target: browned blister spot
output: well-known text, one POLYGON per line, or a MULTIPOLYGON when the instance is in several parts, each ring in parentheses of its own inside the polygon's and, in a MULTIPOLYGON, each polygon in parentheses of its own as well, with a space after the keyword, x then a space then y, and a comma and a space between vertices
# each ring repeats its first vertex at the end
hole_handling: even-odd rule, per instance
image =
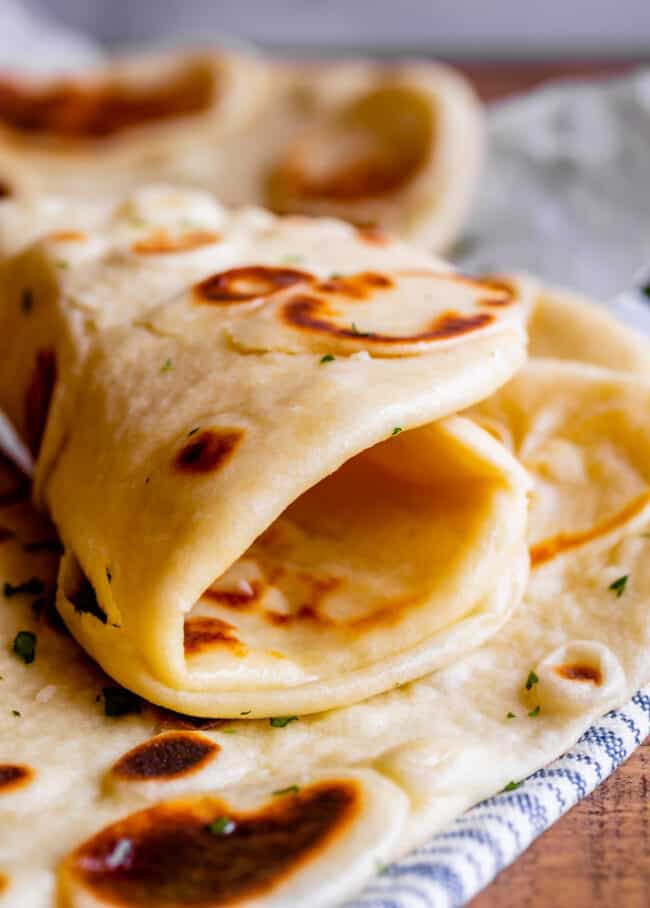
POLYGON ((299 572, 296 576, 302 592, 300 605, 296 611, 289 613, 281 613, 270 610, 265 610, 264 614, 268 621, 277 626, 285 626, 303 622, 310 622, 319 624, 323 626, 333 626, 338 623, 321 611, 326 597, 340 587, 342 581, 335 577, 317 577, 307 573, 299 572))
POLYGON ((602 685, 602 674, 599 668, 594 666, 579 663, 573 664, 568 663, 556 667, 555 671, 559 676, 568 680, 592 683, 597 686, 602 685))
POLYGON ((316 284, 314 290, 326 295, 338 295, 353 299, 364 300, 371 298, 377 290, 387 290, 393 288, 394 282, 388 275, 372 272, 362 272, 356 274, 334 277, 316 284))
POLYGON ((496 295, 487 296, 479 300, 479 305, 500 308, 509 306, 516 302, 518 298, 518 292, 514 283, 505 277, 497 276, 482 276, 480 280, 473 281, 474 285, 479 289, 483 287, 496 292, 496 295))
POLYGON ((312 283, 314 279, 313 275, 296 269, 257 265, 234 268, 212 275, 194 286, 193 293, 195 302, 205 304, 232 304, 248 302, 266 297, 276 292, 301 283, 312 283))
POLYGON ((308 861, 317 857, 345 830, 358 814, 361 804, 361 794, 359 784, 350 780, 330 780, 309 786, 294 795, 278 798, 257 812, 236 813, 221 801, 209 797, 191 798, 163 803, 131 815, 101 831, 66 858, 63 872, 93 895, 121 908, 192 906, 196 908, 218 908, 269 893, 308 861), (224 817, 234 824, 227 834, 210 831, 210 824, 217 822, 224 817))
POLYGON ((57 377, 57 365, 55 352, 51 350, 42 350, 37 353, 31 379, 26 392, 24 410, 26 442, 34 458, 38 455, 46 425, 50 405, 57 377))
POLYGON ((189 231, 177 236, 171 236, 167 230, 161 229, 154 232, 149 236, 134 243, 131 249, 136 253, 142 255, 151 255, 181 253, 189 251, 219 242, 221 238, 218 233, 206 230, 197 230, 189 231))
POLYGON ((52 232, 46 237, 50 240, 57 242, 84 242, 87 238, 87 234, 79 230, 67 229, 69 230, 60 230, 52 232))
POLYGON ((333 203, 352 203, 402 190, 427 166, 435 136, 435 122, 428 99, 418 92, 387 84, 359 97, 338 112, 325 128, 310 129, 293 140, 286 152, 267 176, 266 200, 269 207, 282 211, 298 210, 303 202, 333 203))
POLYGON ((111 773, 118 778, 134 781, 165 780, 188 775, 201 769, 216 756, 220 749, 218 745, 207 737, 196 732, 169 732, 146 741, 130 750, 115 763, 111 773))
POLYGON ((8 876, 4 873, 0 873, 0 895, 7 890, 10 881, 8 876))
POLYGON ((63 80, 40 87, 5 78, 0 81, 0 122, 15 130, 31 134, 47 134, 68 139, 95 139, 109 137, 129 128, 170 118, 201 113, 214 101, 216 85, 212 67, 205 61, 191 61, 159 85, 142 87, 136 83, 128 85, 115 80, 97 83, 63 80))
POLYGON ((373 225, 371 226, 359 226, 356 231, 358 238, 362 241, 370 245, 384 246, 389 244, 390 238, 388 234, 378 226, 373 225))
POLYGON ((186 655, 193 655, 218 646, 226 646, 238 656, 246 655, 247 649, 236 636, 236 628, 227 622, 210 616, 195 616, 186 620, 184 624, 184 650, 186 655))
POLYGON ((650 491, 636 497, 617 513, 588 529, 571 533, 560 533, 555 536, 536 543, 530 547, 530 553, 531 563, 533 567, 541 565, 562 553, 596 539, 620 527, 639 514, 650 502, 650 491))
POLYGON ((232 455, 244 434, 240 429, 205 429, 193 436, 181 449, 176 456, 174 463, 177 469, 183 472, 194 473, 206 473, 215 471, 223 466, 232 455))
POLYGON ((343 327, 338 324, 332 311, 325 301, 315 296, 300 296, 286 303, 282 311, 282 317, 290 327, 343 339, 363 340, 364 345, 380 344, 384 345, 421 342, 452 339, 485 327, 494 321, 494 316, 489 313, 480 313, 465 315, 452 311, 443 313, 433 320, 429 326, 421 331, 406 335, 387 335, 375 331, 361 332, 353 327, 343 327))
POLYGON ((26 786, 33 779, 34 771, 29 767, 24 765, 10 764, 0 764, 0 795, 16 790, 18 788, 26 786))
POLYGON ((228 590, 208 588, 203 595, 223 606, 238 609, 248 608, 261 599, 264 589, 263 583, 256 581, 252 581, 243 588, 235 590, 228 590))
POLYGON ((9 198, 13 194, 11 185, 6 181, 0 178, 0 199, 9 198))

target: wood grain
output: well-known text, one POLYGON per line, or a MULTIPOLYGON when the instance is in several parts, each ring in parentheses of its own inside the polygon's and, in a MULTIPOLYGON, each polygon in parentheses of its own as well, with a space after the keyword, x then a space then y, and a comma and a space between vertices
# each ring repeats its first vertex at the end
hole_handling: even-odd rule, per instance
POLYGON ((513 864, 499 875, 493 884, 471 902, 471 908, 572 908, 592 908, 596 906, 624 908, 648 908, 650 899, 650 738, 623 766, 544 834, 513 864))
MULTIPOLYGON (((493 884, 471 902, 471 908, 602 908, 648 908, 650 904, 650 737, 619 770, 545 833, 513 864, 499 875, 493 884)), ((492 100, 532 88, 550 78, 569 77, 597 77, 622 73, 632 68, 632 64, 555 64, 505 64, 460 66, 474 84, 484 100, 492 100)))
POLYGON ((483 100, 488 102, 499 99, 511 94, 528 91, 551 79, 595 79, 622 74, 630 71, 644 61, 629 61, 606 62, 575 61, 539 63, 520 62, 504 63, 473 63, 461 61, 452 61, 453 65, 462 71, 472 83, 483 100))

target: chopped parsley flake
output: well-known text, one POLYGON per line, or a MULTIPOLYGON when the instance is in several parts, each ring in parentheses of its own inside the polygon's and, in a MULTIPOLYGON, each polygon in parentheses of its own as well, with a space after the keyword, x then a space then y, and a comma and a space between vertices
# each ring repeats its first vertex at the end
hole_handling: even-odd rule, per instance
POLYGON ((277 717, 273 717, 269 719, 269 723, 271 727, 276 728, 283 728, 287 726, 290 722, 298 720, 298 716, 292 715, 294 716, 277 717))
POLYGON ((616 592, 617 599, 623 595, 629 578, 629 575, 623 575, 609 585, 608 589, 616 592))
POLYGON ((236 830, 236 824, 233 820, 226 816, 219 817, 208 825, 208 829, 211 834, 217 836, 227 836, 236 830))
POLYGON ((535 672, 531 670, 528 676, 526 681, 525 688, 529 692, 533 686, 539 682, 539 677, 535 672))
POLYGON ((519 788, 522 784, 522 782, 511 781, 504 787, 503 792, 508 792, 513 791, 519 788))
POLYGON ((161 368, 161 372, 166 372, 171 370, 172 368, 172 362, 170 358, 167 358, 161 368))
POLYGON ((34 298, 33 293, 31 289, 26 288, 22 291, 21 298, 20 307, 22 312, 26 314, 30 313, 32 311, 34 303, 34 298))
POLYGON ((400 427, 396 427, 394 428, 393 429, 391 435, 394 436, 402 432, 402 428, 400 427))
POLYGON ((373 332, 361 332, 353 321, 351 324, 351 330, 353 334, 359 337, 371 337, 373 332))
POLYGON ((139 698, 126 689, 116 686, 103 687, 102 692, 104 699, 104 711, 106 716, 111 717, 119 717, 125 715, 134 713, 139 714, 141 711, 141 703, 139 698))
POLYGON ((294 784, 284 788, 280 789, 272 792, 273 796, 283 796, 291 794, 297 794, 300 790, 299 785, 294 784))
POLYGON ((15 709, 12 709, 12 715, 16 717, 21 717, 21 712, 15 709))
POLYGON ((227 726, 227 727, 219 729, 221 733, 226 734, 235 734, 237 733, 237 729, 233 726, 227 726))
POLYGON ((539 714, 541 708, 539 704, 533 708, 529 713, 528 711, 528 717, 532 718, 536 718, 539 714))
POLYGON ((321 358, 320 363, 322 364, 331 362, 335 360, 335 356, 331 354, 326 354, 321 358))
POLYGON ((200 428, 199 426, 193 428, 187 433, 187 437, 191 437, 192 436, 198 432, 200 428))
POLYGON ((650 282, 648 282, 648 283, 641 287, 641 291, 644 295, 650 299, 650 282))
POLYGON ((5 582, 3 591, 6 598, 21 594, 32 595, 41 595, 44 591, 44 585, 42 581, 36 577, 32 577, 27 581, 21 584, 13 585, 9 582, 5 582))
POLYGON ((240 712, 241 717, 242 716, 246 716, 251 714, 252 710, 248 710, 240 712))
POLYGON ((516 718, 516 714, 514 712, 510 711, 506 714, 506 719, 511 719, 516 718))
POLYGON ((17 634, 13 642, 13 652, 27 664, 31 663, 35 660, 36 642, 36 635, 30 631, 21 630, 17 634))

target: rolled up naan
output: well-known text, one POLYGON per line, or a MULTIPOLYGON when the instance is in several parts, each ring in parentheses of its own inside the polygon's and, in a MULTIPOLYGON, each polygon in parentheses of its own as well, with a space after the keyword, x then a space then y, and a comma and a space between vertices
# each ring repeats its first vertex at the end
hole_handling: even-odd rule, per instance
POLYGON ((59 583, 59 609, 76 638, 116 680, 154 702, 195 715, 245 716, 300 714, 350 703, 424 674, 494 633, 520 598, 528 558, 523 541, 528 481, 525 472, 490 435, 466 420, 450 416, 499 388, 522 363, 525 353, 524 319, 535 285, 478 281, 455 274, 447 266, 385 237, 376 237, 335 221, 275 217, 260 211, 227 212, 207 196, 160 187, 142 192, 105 215, 103 227, 81 234, 58 231, 4 262, 0 401, 37 457, 37 499, 49 509, 66 548, 59 583))
POLYGON ((161 905, 187 908, 198 903, 217 908, 235 899, 246 906, 289 906, 298 903, 333 908, 355 893, 391 860, 428 837, 481 798, 492 795, 558 756, 606 711, 620 705, 649 678, 650 614, 647 546, 650 523, 650 391, 645 377, 549 358, 529 362, 512 381, 468 415, 509 445, 533 478, 528 536, 533 566, 523 602, 496 635, 441 670, 357 704, 318 715, 246 721, 195 720, 155 708, 115 686, 69 637, 54 629, 26 585, 34 577, 49 591, 55 582, 56 555, 46 547, 49 531, 17 497, 22 481, 18 476, 2 485, 14 504, 0 505, 0 580, 11 592, 0 612, 0 634, 10 642, 23 630, 35 635, 34 644, 0 650, 5 709, 0 715, 0 865, 7 906, 49 908, 56 896, 65 908, 161 905))
POLYGON ((0 78, 0 176, 3 196, 60 193, 79 200, 131 189, 153 180, 164 180, 212 190, 230 205, 261 204, 280 212, 338 216, 364 226, 387 228, 429 250, 441 250, 451 245, 464 221, 477 184, 484 143, 480 105, 467 81, 448 67, 426 63, 377 64, 365 63, 294 64, 266 61, 261 55, 200 52, 125 59, 70 80, 34 81, 16 75, 0 78))

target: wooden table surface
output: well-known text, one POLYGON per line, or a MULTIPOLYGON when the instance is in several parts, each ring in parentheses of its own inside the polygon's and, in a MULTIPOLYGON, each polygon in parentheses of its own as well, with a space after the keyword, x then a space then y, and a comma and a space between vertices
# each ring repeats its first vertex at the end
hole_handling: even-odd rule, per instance
MULTIPOLYGON (((526 852, 471 903, 471 908, 608 908, 648 908, 650 904, 650 737, 619 770, 538 839, 526 852)), ((597 77, 622 73, 632 68, 630 63, 510 64, 459 65, 487 101, 532 88, 550 78, 568 77, 597 77)))

